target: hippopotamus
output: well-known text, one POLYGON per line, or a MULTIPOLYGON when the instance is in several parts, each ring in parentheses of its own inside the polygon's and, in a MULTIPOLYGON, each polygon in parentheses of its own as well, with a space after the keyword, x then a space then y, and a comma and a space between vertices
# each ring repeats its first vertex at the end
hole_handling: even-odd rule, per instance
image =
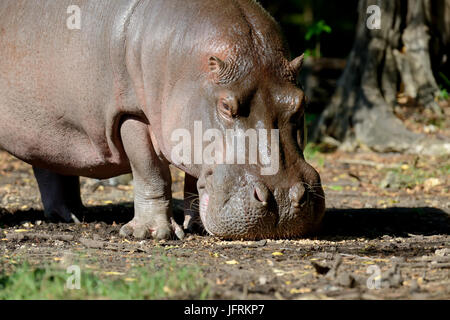
POLYGON ((186 225, 175 221, 172 209, 170 163, 185 172, 185 196, 187 216, 193 214, 189 199, 199 196, 200 219, 207 233, 225 239, 299 238, 317 230, 325 210, 325 199, 318 172, 304 160, 303 151, 305 142, 304 117, 306 96, 296 80, 303 62, 303 56, 292 59, 278 24, 256 1, 250 0, 64 0, 1 0, 0 8, 0 147, 32 166, 37 180, 46 217, 59 217, 66 222, 77 221, 81 207, 79 176, 101 179, 132 173, 134 181, 134 218, 120 229, 120 235, 138 238, 166 239, 174 237, 183 238, 186 225), (276 152, 268 138, 259 143, 258 149, 277 156, 277 171, 270 174, 261 174, 262 162, 234 163, 174 159, 173 150, 179 141, 173 139, 173 132, 182 129, 192 133, 199 122, 204 130, 213 129, 224 134, 228 130, 265 130, 278 132, 276 152))

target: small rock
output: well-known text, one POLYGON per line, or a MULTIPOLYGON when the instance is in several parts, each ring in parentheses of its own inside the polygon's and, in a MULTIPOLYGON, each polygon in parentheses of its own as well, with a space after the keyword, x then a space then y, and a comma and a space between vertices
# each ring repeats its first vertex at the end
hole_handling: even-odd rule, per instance
POLYGON ((403 285, 403 279, 400 272, 399 267, 397 263, 395 263, 392 268, 382 275, 382 281, 384 285, 384 287, 397 288, 403 285))
POLYGON ((344 287, 351 288, 355 287, 356 282, 353 276, 350 274, 346 272, 342 272, 337 276, 336 283, 339 285, 344 287))
POLYGON ((255 243, 256 245, 261 247, 266 245, 267 244, 267 240, 265 239, 258 241, 255 243))
POLYGON ((381 246, 383 250, 390 251, 392 251, 398 248, 398 246, 396 244, 392 243, 386 243, 381 246))
POLYGON ((432 259, 432 257, 431 256, 423 255, 421 258, 422 261, 431 261, 432 259))
POLYGON ((440 268, 445 269, 449 269, 450 267, 450 263, 437 263, 437 261, 433 261, 431 264, 433 269, 438 269, 440 268))
POLYGON ((325 285, 324 287, 316 291, 321 292, 327 292, 338 291, 342 289, 333 285, 325 285))
POLYGON ((403 283, 403 279, 401 275, 399 274, 393 274, 389 280, 390 284, 390 287, 394 287, 395 288, 400 287, 403 283))
POLYGON ((442 183, 440 179, 436 178, 430 178, 426 180, 425 180, 423 184, 424 186, 424 190, 427 191, 428 191, 435 187, 440 185, 442 183))
POLYGON ((424 127, 424 132, 428 134, 432 133, 436 133, 438 130, 439 129, 435 126, 431 124, 424 127))
POLYGON ((410 292, 412 293, 416 293, 420 291, 420 288, 418 282, 414 279, 413 279, 410 284, 410 292))
POLYGON ((63 246, 64 244, 64 242, 60 240, 55 240, 53 243, 54 246, 63 246))
POLYGON ((385 177, 380 184, 380 187, 384 189, 390 188, 393 189, 398 189, 399 187, 398 178, 395 172, 391 171, 389 171, 386 175, 385 177))
POLYGON ((435 255, 443 257, 446 256, 450 255, 450 250, 449 248, 445 248, 443 249, 439 249, 435 251, 435 255))
POLYGON ((23 227, 27 229, 32 228, 34 225, 33 224, 29 222, 26 222, 22 224, 23 227))
POLYGON ((414 234, 408 233, 408 236, 414 238, 418 240, 423 240, 424 236, 420 234, 414 234))
POLYGON ((393 270, 395 270, 396 264, 401 263, 407 262, 406 261, 405 257, 397 257, 395 256, 390 259, 393 264, 394 262, 394 265, 392 269, 393 270))
POLYGON ((315 269, 317 273, 323 275, 327 274, 330 269, 330 267, 326 266, 322 266, 319 264, 313 261, 311 263, 312 265, 315 269))
POLYGON ((79 242, 85 246, 89 248, 103 248, 104 244, 104 242, 100 241, 83 238, 79 239, 79 242))

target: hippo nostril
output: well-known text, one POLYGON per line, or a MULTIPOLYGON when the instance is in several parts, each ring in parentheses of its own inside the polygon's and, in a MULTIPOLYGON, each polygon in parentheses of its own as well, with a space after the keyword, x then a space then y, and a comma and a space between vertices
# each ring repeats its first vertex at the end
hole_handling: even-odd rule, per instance
POLYGON ((289 195, 292 207, 297 208, 299 208, 303 206, 307 199, 307 194, 305 189, 302 184, 299 183, 290 188, 289 195))
POLYGON ((263 186, 261 186, 255 185, 253 194, 254 198, 264 206, 266 206, 268 202, 269 194, 268 189, 263 186))

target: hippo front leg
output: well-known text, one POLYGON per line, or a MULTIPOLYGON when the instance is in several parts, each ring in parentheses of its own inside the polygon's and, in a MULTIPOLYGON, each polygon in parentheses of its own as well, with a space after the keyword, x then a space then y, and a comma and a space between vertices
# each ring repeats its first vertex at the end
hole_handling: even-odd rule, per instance
POLYGON ((155 151, 150 136, 148 125, 136 119, 128 119, 121 125, 121 136, 124 148, 131 165, 134 181, 134 203, 135 215, 132 220, 121 228, 120 235, 125 236, 133 236, 140 239, 151 237, 155 239, 169 239, 174 232, 178 238, 182 239, 184 235, 182 228, 176 224, 172 216, 171 191, 171 177, 168 162, 164 159, 160 158, 155 151))

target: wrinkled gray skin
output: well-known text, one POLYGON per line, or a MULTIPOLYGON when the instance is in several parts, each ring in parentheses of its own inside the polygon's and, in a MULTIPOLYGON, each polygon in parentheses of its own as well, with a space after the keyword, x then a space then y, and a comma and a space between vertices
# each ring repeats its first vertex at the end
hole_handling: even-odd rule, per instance
MULTIPOLYGON (((171 207, 171 180, 168 165, 172 162, 171 152, 176 142, 170 141, 173 130, 184 127, 193 133, 194 121, 202 121, 203 128, 230 129, 266 128, 280 130, 280 170, 276 175, 261 176, 259 165, 192 165, 184 163, 177 166, 187 173, 185 191, 186 198, 196 193, 197 185, 200 197, 201 219, 207 231, 220 237, 254 239, 269 237, 297 237, 314 231, 323 216, 324 198, 318 173, 306 163, 302 154, 304 95, 294 82, 303 58, 288 60, 288 52, 276 23, 258 4, 250 0, 139 0, 57 0, 1 0, 0 8, 0 146, 19 158, 33 165, 47 215, 72 221, 81 207, 78 176, 104 179, 133 171, 135 187, 135 218, 121 229, 121 235, 133 235, 138 238, 169 238, 174 232, 180 239, 184 235, 182 228, 173 221, 171 207), (66 27, 67 7, 73 3, 81 8, 81 30, 70 30, 66 27)), ((188 218, 196 210, 186 210, 188 218)), ((187 198, 186 209, 192 208, 187 198)))

